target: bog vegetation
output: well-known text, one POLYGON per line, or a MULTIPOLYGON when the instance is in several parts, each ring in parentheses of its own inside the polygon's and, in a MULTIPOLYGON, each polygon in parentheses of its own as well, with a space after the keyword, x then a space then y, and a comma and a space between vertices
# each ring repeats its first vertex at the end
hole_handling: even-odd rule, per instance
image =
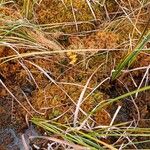
POLYGON ((43 149, 94 150, 109 149, 113 150, 130 149, 150 149, 150 76, 149 72, 150 66, 150 0, 53 0, 0 0, 0 139, 0 149, 43 149))

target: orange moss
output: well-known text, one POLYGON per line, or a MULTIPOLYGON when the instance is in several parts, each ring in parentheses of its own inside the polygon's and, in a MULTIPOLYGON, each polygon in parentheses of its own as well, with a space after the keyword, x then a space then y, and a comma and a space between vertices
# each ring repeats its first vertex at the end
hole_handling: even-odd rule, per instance
POLYGON ((104 109, 99 111, 98 111, 94 114, 94 118, 96 123, 96 125, 109 125, 111 121, 111 118, 108 112, 106 111, 107 109, 106 110, 104 109))
POLYGON ((119 40, 118 35, 114 33, 110 32, 99 32, 101 31, 97 32, 96 34, 93 34, 88 37, 83 39, 85 47, 87 48, 100 49, 111 49, 116 48, 117 44, 117 43, 119 40))
POLYGON ((6 7, 2 6, 4 7, 0 6, 0 13, 2 16, 1 17, 3 18, 7 16, 8 17, 8 16, 12 18, 7 18, 8 19, 4 21, 9 21, 9 19, 11 19, 15 20, 19 18, 22 18, 20 13, 17 9, 17 6, 16 8, 14 4, 13 7, 11 4, 8 8, 8 6, 6 7))
MULTIPOLYGON (((20 64, 18 60, 14 60, 0 65, 0 77, 3 78, 3 81, 12 92, 18 99, 34 116, 38 114, 30 107, 22 93, 21 90, 26 94, 30 102, 35 109, 41 112, 46 112, 46 114, 40 117, 51 119, 59 116, 64 113, 64 115, 58 119, 58 122, 63 123, 67 123, 73 120, 73 114, 76 106, 70 99, 58 86, 60 86, 70 96, 76 104, 85 84, 93 72, 100 64, 105 63, 95 74, 89 84, 86 92, 85 97, 92 91, 88 88, 93 88, 110 75, 114 65, 114 59, 118 62, 120 58, 124 55, 124 52, 116 52, 108 53, 107 62, 106 59, 107 54, 102 55, 99 51, 93 56, 83 62, 77 63, 83 60, 81 59, 86 57, 90 54, 95 53, 91 52, 78 54, 74 53, 68 55, 34 56, 28 58, 24 58, 23 62, 33 76, 38 86, 37 87, 29 75, 20 64), (50 77, 56 80, 57 86, 53 83, 40 71, 35 67, 24 60, 30 61, 40 66, 43 70, 47 72, 50 77), (72 59, 72 54, 76 56, 77 60, 72 65, 68 63, 72 59), (75 85, 74 84, 82 85, 82 87, 75 85), (66 83, 70 83, 70 85, 64 84, 66 83)), ((66 49, 80 49, 84 48, 91 49, 106 49, 125 48, 126 45, 118 45, 126 41, 133 29, 132 25, 128 21, 124 21, 121 25, 114 29, 118 25, 114 23, 107 31, 103 30, 105 25, 97 32, 88 34, 82 37, 66 35, 69 40, 64 44, 66 49)), ((40 24, 45 23, 52 24, 50 23, 74 22, 70 1, 64 1, 67 7, 66 9, 61 1, 49 0, 43 0, 39 6, 35 6, 35 15, 40 24)), ((43 33, 37 32, 29 29, 25 29, 25 32, 40 45, 45 47, 50 50, 57 49, 62 49, 61 45, 57 45, 57 42, 51 43, 51 37, 47 36, 43 33)), ((93 16, 87 4, 83 0, 80 4, 78 0, 74 0, 73 5, 77 21, 88 21, 93 19, 93 16)), ((100 92, 98 89, 84 101, 81 107, 87 114, 100 102, 108 98, 107 94, 100 92)), ((7 107, 11 109, 11 98, 4 88, 0 86, 0 88, 3 88, 0 92, 0 97, 2 97, 0 113, 4 122, 3 126, 4 126, 10 123, 3 114, 10 118, 10 112, 7 107)), ((23 128, 26 126, 25 119, 26 111, 14 101, 15 106, 13 111, 16 121, 15 123, 17 128, 23 128), (22 125, 22 127, 18 126, 22 125)), ((104 109, 96 112, 92 117, 98 125, 109 125, 111 119, 107 111, 108 107, 104 109)), ((137 102, 141 112, 143 113, 142 118, 148 118, 149 106, 149 94, 144 93, 137 102)), ((137 60, 132 67, 140 67, 150 65, 150 56, 145 54, 140 54, 137 58, 137 60)), ((10 16, 11 19, 15 19, 22 18, 19 12, 14 8, 0 8, 0 12, 5 15, 10 16)), ((134 89, 133 81, 129 78, 129 74, 123 74, 119 79, 128 86, 130 91, 134 89)), ((10 56, 16 53, 8 48, 0 47, 0 57, 10 56)), ((137 71, 131 74, 138 86, 142 78, 144 73, 143 71, 137 71)), ((78 26, 80 31, 95 29, 95 23, 91 24, 83 24, 78 26)), ((101 9, 96 4, 92 4, 97 18, 101 19, 103 15, 101 9)), ((77 32, 74 24, 72 28, 67 26, 57 29, 67 33, 77 32)), ((119 8, 117 7, 111 9, 114 5, 114 1, 109 5, 107 0, 108 11, 111 12, 119 8)), ((100 88, 104 91, 112 86, 111 83, 106 83, 100 88)), ((32 51, 31 49, 17 49, 19 53, 24 53, 32 51)), ((116 83, 116 88, 119 88, 119 93, 124 88, 122 84, 116 83)), ((131 5, 136 8, 137 4, 131 1, 131 5)), ((84 117, 82 113, 79 113, 80 120, 84 117)), ((143 15, 146 19, 148 17, 141 13, 141 18, 143 15)), ((133 37, 138 37, 136 31, 133 37)), ((123 6, 129 5, 124 1, 123 6)), ((135 113, 134 116, 136 116, 135 110, 130 110, 135 113)), ((138 25, 139 30, 143 29, 138 25)), ((114 20, 119 18, 116 17, 114 20)))
MULTIPOLYGON (((75 15, 77 21, 82 21, 83 23, 81 23, 78 25, 79 31, 94 29, 96 27, 94 27, 95 25, 89 22, 90 23, 84 23, 85 20, 86 21, 92 20, 94 19, 90 9, 86 2, 84 1, 80 1, 80 4, 78 0, 73 1, 72 6, 70 1, 65 1, 65 6, 60 0, 59 2, 54 0, 51 1, 43 0, 40 5, 35 8, 36 14, 37 20, 38 18, 39 23, 46 24, 60 23, 65 23, 62 27, 61 25, 61 30, 59 27, 59 30, 72 33, 72 32, 76 32, 75 22, 74 17, 72 10, 74 11, 75 15), (67 26, 67 23, 64 22, 73 22, 73 26, 67 26)), ((102 16, 102 14, 100 8, 94 4, 93 9, 97 17, 99 20, 102 16)), ((57 28, 57 24, 56 24, 56 28, 57 28)), ((54 27, 55 29, 55 26, 54 27)))

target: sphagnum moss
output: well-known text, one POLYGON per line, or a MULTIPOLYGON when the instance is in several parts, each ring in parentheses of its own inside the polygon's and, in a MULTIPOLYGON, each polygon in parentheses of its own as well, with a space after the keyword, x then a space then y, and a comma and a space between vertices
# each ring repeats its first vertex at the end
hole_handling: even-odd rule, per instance
MULTIPOLYGON (((12 99, 4 88, 0 93, 2 97, 2 101, 0 101, 0 116, 3 116, 2 121, 3 128, 8 126, 11 122, 5 118, 10 118, 10 114, 15 115, 13 123, 15 129, 22 131, 26 128, 25 115, 27 121, 30 113, 37 116, 37 112, 42 114, 37 117, 46 119, 57 120, 54 125, 46 122, 46 130, 51 127, 55 130, 63 131, 65 134, 52 133, 57 136, 57 140, 61 140, 66 134, 67 140, 81 145, 88 146, 94 150, 108 147, 113 150, 112 143, 115 141, 108 138, 114 136, 117 141, 121 136, 125 138, 128 137, 132 143, 128 146, 129 142, 125 139, 114 144, 114 147, 120 148, 120 145, 131 149, 135 142, 132 136, 138 140, 137 136, 149 136, 149 124, 147 121, 142 127, 146 126, 146 131, 141 134, 134 134, 128 131, 129 127, 133 127, 132 131, 136 131, 133 121, 130 116, 128 121, 133 124, 121 122, 121 125, 116 125, 115 118, 113 121, 113 114, 109 114, 106 109, 112 109, 113 106, 112 101, 117 103, 120 99, 125 104, 127 100, 134 96, 138 92, 143 91, 136 100, 136 104, 140 111, 142 120, 149 120, 149 108, 148 104, 149 98, 149 86, 138 90, 134 85, 139 85, 143 77, 144 71, 137 71, 137 77, 132 72, 132 81, 129 86, 128 78, 130 77, 127 72, 126 77, 127 81, 123 82, 124 79, 119 78, 121 84, 109 82, 109 80, 89 96, 81 105, 77 121, 78 128, 72 128, 72 122, 77 101, 86 82, 95 69, 102 63, 103 67, 94 75, 87 88, 85 95, 86 97, 99 83, 108 79, 114 66, 125 52, 121 52, 131 45, 129 38, 130 37, 134 43, 137 37, 137 31, 132 33, 133 29, 133 25, 130 21, 128 17, 132 19, 139 31, 141 31, 141 27, 144 23, 140 26, 141 21, 136 24, 134 21, 147 18, 147 8, 138 1, 121 1, 120 5, 126 7, 127 14, 134 11, 132 15, 126 16, 120 7, 113 1, 106 1, 105 9, 97 3, 99 1, 90 1, 90 6, 84 1, 74 1, 64 0, 65 5, 60 1, 42 0, 40 4, 36 3, 33 7, 33 15, 31 17, 22 13, 22 1, 13 1, 19 3, 0 6, 0 10, 2 13, 1 18, 6 24, 7 31, 2 28, 0 34, 6 36, 0 43, 4 48, 0 49, 0 55, 4 59, 0 59, 3 63, 0 66, 0 78, 1 83, 6 84, 8 88, 28 110, 29 114, 15 102, 12 99), (52 38, 48 38, 52 30, 56 32, 60 30, 65 33, 77 33, 81 31, 80 35, 85 36, 76 38, 78 40, 67 41, 66 45, 64 44, 65 53, 71 48, 73 53, 69 56, 65 55, 61 57, 58 53, 62 54, 62 50, 58 51, 54 56, 51 52, 56 48, 44 44, 41 39, 48 40, 55 40, 52 38), (82 47, 89 49, 86 57, 81 57, 83 53, 78 54, 76 51, 81 52, 82 47), (15 54, 17 57, 4 63, 5 57, 10 56, 15 54), (17 30, 10 30, 16 25, 16 21, 20 21, 21 27, 17 30), (39 34, 33 35, 38 28, 43 35, 38 39, 39 34), (98 52, 89 57, 92 52, 91 48, 96 48, 98 52), (94 114, 86 123, 87 115, 91 114, 92 109, 94 114), (86 30, 90 30, 88 36, 82 32, 86 30), (110 52, 107 50, 118 48, 120 49, 116 51, 110 52), (91 33, 93 29, 98 29, 100 32, 91 33), (120 19, 125 20, 121 25, 118 20, 120 19), (143 7, 140 14, 138 17, 138 10, 143 7), (95 111, 93 110, 96 106, 100 108, 95 111), (79 20, 78 31, 76 25, 79 20), (34 41, 31 45, 30 37, 34 41), (28 97, 24 97, 22 90, 28 97), (121 96, 119 92, 127 94, 121 96), (38 54, 32 53, 36 51, 40 52, 38 54), (14 46, 15 50, 8 46, 14 46), (55 82, 51 83, 51 77, 55 82), (134 92, 126 92, 127 89, 134 92), (26 29, 21 26, 27 25, 26 29), (81 60, 85 58, 84 64, 81 60), (17 38, 20 32, 21 37, 17 38), (46 53, 41 55, 41 51, 46 53), (27 55, 23 58, 23 53, 27 55), (107 107, 111 102, 111 107, 107 107), (129 37, 130 33, 134 36, 129 37), (12 112, 7 110, 13 109, 12 112), (72 60, 72 64, 68 63, 72 60), (68 58, 73 54, 73 57, 68 58), (61 139, 58 135, 62 136, 61 139), (23 45, 25 47, 19 47, 23 45), (47 23, 48 25, 42 24, 47 23), (100 50, 102 47, 103 51, 100 50), (128 133, 125 135, 124 132, 128 133), (67 130, 65 130, 67 125, 67 130)), ((138 58, 139 62, 131 67, 149 66, 149 60, 146 56, 147 54, 143 53, 138 56, 143 60, 138 58)), ((132 111, 128 114, 134 118, 134 123, 137 118, 137 112, 134 105, 126 109, 122 104, 121 113, 125 111, 132 111)), ((36 124, 40 123, 41 119, 33 120, 31 121, 36 121, 36 124)), ((148 75, 146 81, 144 84, 148 84, 148 75)), ((67 35, 67 39, 71 38, 67 35)), ((132 103, 133 99, 129 102, 132 103)))

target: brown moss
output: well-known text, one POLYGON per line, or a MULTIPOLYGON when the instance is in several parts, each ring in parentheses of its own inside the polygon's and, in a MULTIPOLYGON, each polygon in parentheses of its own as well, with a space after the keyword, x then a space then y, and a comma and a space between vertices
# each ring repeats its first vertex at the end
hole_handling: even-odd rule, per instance
POLYGON ((6 18, 8 19, 4 21, 9 21, 9 19, 11 19, 15 20, 22 17, 21 16, 21 15, 19 11, 18 11, 16 6, 15 5, 11 5, 6 7, 2 6, 4 7, 1 6, 0 8, 0 12, 2 16, 2 18, 7 16, 8 17, 9 16, 11 18, 6 18))
POLYGON ((141 6, 141 3, 139 1, 131 0, 130 1, 122 0, 120 4, 121 5, 129 9, 133 9, 133 10, 141 6))
MULTIPOLYGON (((72 10, 72 6, 75 13, 76 19, 77 21, 81 21, 82 22, 92 20, 94 19, 90 9, 85 1, 80 1, 80 4, 78 0, 73 1, 73 4, 71 5, 70 1, 65 1, 66 8, 60 0, 59 2, 54 0, 51 1, 43 0, 40 5, 35 8, 36 14, 37 20, 38 18, 39 23, 50 24, 57 23, 64 23, 63 27, 62 25, 60 31, 65 31, 69 33, 76 32, 75 22, 72 10), (72 22, 74 23, 73 26, 69 27, 65 22, 72 22)), ((90 22, 88 23, 82 23, 78 25, 79 27, 79 31, 83 31, 87 30, 94 29, 94 24, 91 24, 90 22)), ((101 19, 102 14, 98 6, 95 5, 93 9, 98 19, 101 19)), ((56 25, 57 28, 57 24, 56 25)))
POLYGON ((102 32, 100 31, 95 34, 90 35, 90 36, 83 39, 85 47, 87 48, 100 49, 111 49, 116 48, 117 44, 117 43, 119 40, 118 35, 114 33, 110 32, 102 32))
POLYGON ((97 111, 94 116, 95 122, 96 120, 96 125, 109 125, 111 121, 111 118, 108 112, 106 110, 108 109, 105 110, 104 108, 103 110, 97 111))
MULTIPOLYGON (((76 107, 75 105, 66 94, 67 92, 76 104, 85 84, 93 72, 100 64, 105 63, 94 75, 88 86, 85 97, 91 92, 92 88, 96 87, 99 83, 111 75, 111 71, 114 66, 114 59, 117 64, 126 52, 120 52, 116 51, 103 54, 102 55, 100 50, 95 53, 91 52, 77 54, 75 51, 73 54, 77 55, 77 61, 72 64, 69 64, 70 60, 70 56, 64 55, 63 56, 57 55, 34 56, 27 58, 23 58, 22 62, 31 72, 38 86, 37 88, 31 77, 27 72, 20 64, 18 60, 14 60, 0 65, 0 77, 5 84, 21 103, 34 115, 48 119, 53 119, 64 113, 65 114, 56 121, 64 123, 72 122, 74 112, 76 107), (58 86, 54 84, 39 70, 28 62, 28 60, 43 68, 51 78, 55 79, 58 86), (22 91, 25 93, 33 107, 40 112, 47 112, 43 116, 36 113, 29 105, 22 93, 22 91), (92 54, 95 54, 83 62, 79 62, 84 58, 92 54), (65 93, 60 89, 60 87, 64 89, 65 93), (81 86, 74 85, 74 83, 81 85, 81 86), (70 85, 64 84, 66 83, 70 83, 70 85), (108 60, 106 61, 106 55, 108 60)), ((123 49, 130 46, 128 43, 124 44, 121 43, 129 39, 129 34, 131 34, 133 30, 132 25, 126 20, 119 25, 120 22, 115 22, 121 14, 118 14, 114 20, 114 24, 109 26, 111 27, 106 30, 102 30, 107 26, 102 25, 102 29, 97 32, 88 34, 82 37, 76 36, 67 36, 68 40, 64 41, 64 48, 69 49, 80 49, 84 48, 91 49, 112 49, 119 48, 123 49)), ((66 22, 74 22, 74 19, 71 6, 70 1, 65 1, 67 8, 63 5, 61 1, 49 0, 43 0, 39 6, 35 6, 35 15, 40 24, 46 23, 51 24, 66 22)), ((120 76, 119 80, 123 83, 121 84, 116 82, 115 87, 118 91, 108 82, 104 84, 85 100, 81 106, 81 107, 87 114, 98 104, 103 100, 108 99, 108 93, 110 97, 115 97, 125 92, 123 86, 124 83, 131 91, 136 89, 128 73, 120 76), (105 91, 110 90, 109 92, 105 91)), ((6 90, 1 85, 0 96, 2 100, 0 103, 0 114, 2 122, 1 126, 5 127, 6 125, 13 124, 16 129, 21 130, 26 127, 25 117, 27 113, 17 102, 14 102, 14 107, 12 112, 12 98, 6 90), (12 123, 11 116, 15 116, 12 123)), ((28 29, 24 29, 25 32, 40 45, 50 50, 57 49, 62 49, 61 45, 57 46, 57 42, 51 43, 52 37, 45 34, 42 31, 38 32, 28 29)), ((76 0, 72 2, 77 21, 88 21, 94 19, 90 9, 85 1, 80 2, 76 0)), ((149 119, 149 92, 144 92, 146 93, 140 94, 136 102, 140 110, 142 119, 149 119)), ((111 120, 110 115, 107 111, 113 107, 115 112, 117 104, 115 106, 107 107, 102 110, 99 110, 92 116, 96 123, 96 125, 109 125, 111 120)), ((125 100, 121 104, 123 108, 120 115, 122 120, 129 121, 132 115, 137 119, 137 113, 133 105, 125 100), (131 110, 128 109, 130 105, 131 110)), ((148 66, 150 63, 149 55, 141 53, 137 58, 136 62, 132 65, 130 69, 137 67, 148 66)), ((1 13, 11 18, 10 20, 21 18, 19 11, 16 10, 16 6, 9 8, 0 8, 1 13)), ((89 30, 97 28, 97 23, 93 22, 83 23, 78 26, 80 31, 89 30)), ((107 22, 104 18, 102 11, 104 11, 96 4, 92 4, 97 18, 107 22)), ((136 71, 131 74, 138 86, 143 76, 145 71, 136 71)), ((15 52, 8 48, 0 47, 0 57, 9 56, 15 54, 15 52)), ((106 1, 108 12, 109 13, 113 12, 119 9, 113 1, 106 1)), ((57 29, 69 33, 76 32, 76 28, 75 25, 69 27, 67 24, 57 29)), ((144 15, 144 8, 139 18, 143 19, 147 18, 147 9, 144 15)), ((31 52, 31 49, 25 49, 17 49, 19 53, 31 52)), ((140 5, 136 2, 130 1, 132 7, 135 9, 140 5)), ((130 8, 127 1, 123 1, 122 5, 128 8, 130 8)), ((85 116, 79 111, 79 118, 82 120, 85 116)), ((136 38, 139 36, 136 31, 132 38, 136 38)), ((142 31, 141 25, 137 25, 138 29, 142 31)))

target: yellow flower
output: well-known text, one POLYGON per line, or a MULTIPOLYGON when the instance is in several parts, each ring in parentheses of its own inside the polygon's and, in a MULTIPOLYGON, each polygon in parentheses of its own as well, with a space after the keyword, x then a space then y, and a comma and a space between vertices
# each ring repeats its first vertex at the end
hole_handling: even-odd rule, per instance
POLYGON ((74 65, 77 61, 78 59, 77 58, 77 54, 76 54, 72 52, 67 52, 67 56, 68 56, 70 60, 70 64, 74 65))

